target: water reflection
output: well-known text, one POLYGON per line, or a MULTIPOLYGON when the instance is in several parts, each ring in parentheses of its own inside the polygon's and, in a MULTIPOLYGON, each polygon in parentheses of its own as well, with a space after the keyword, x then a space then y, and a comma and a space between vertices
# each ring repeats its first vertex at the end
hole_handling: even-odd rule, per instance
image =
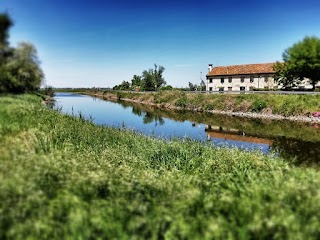
POLYGON ((297 164, 307 164, 320 162, 320 129, 314 127, 310 124, 281 121, 254 119, 249 119, 204 113, 182 111, 166 110, 155 108, 151 106, 121 101, 104 101, 100 99, 94 99, 87 96, 73 95, 72 97, 64 95, 57 94, 56 98, 57 102, 56 107, 62 108, 61 112, 71 113, 71 109, 76 112, 80 112, 85 116, 92 116, 95 123, 104 125, 120 127, 124 125, 128 128, 150 135, 159 136, 167 138, 176 137, 187 137, 202 141, 211 141, 214 145, 234 146, 250 150, 255 149, 259 149, 266 153, 275 152, 286 159, 294 159, 297 164))
MULTIPOLYGON (((159 125, 157 124, 163 125, 165 122, 165 120, 160 116, 159 115, 149 111, 150 112, 142 111, 139 107, 135 106, 132 106, 132 113, 140 117, 143 117, 143 123, 146 124, 150 123, 155 122, 155 126, 159 125)), ((127 105, 124 107, 128 107, 127 105)))

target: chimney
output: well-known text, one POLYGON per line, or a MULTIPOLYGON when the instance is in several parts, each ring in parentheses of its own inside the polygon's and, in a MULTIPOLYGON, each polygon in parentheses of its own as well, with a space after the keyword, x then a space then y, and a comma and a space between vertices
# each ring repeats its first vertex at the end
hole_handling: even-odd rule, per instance
POLYGON ((208 66, 209 74, 212 70, 212 68, 213 64, 209 64, 208 66))

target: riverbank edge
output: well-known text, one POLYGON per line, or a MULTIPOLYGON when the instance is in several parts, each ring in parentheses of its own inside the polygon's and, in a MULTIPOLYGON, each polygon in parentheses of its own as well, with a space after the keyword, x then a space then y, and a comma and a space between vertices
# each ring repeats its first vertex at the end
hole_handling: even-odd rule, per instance
MULTIPOLYGON (((267 114, 251 112, 235 112, 231 111, 209 110, 205 110, 197 108, 187 108, 189 107, 183 108, 181 107, 163 103, 159 104, 153 102, 147 101, 142 101, 134 99, 128 98, 120 98, 120 100, 130 102, 142 104, 152 106, 159 108, 171 110, 184 110, 198 112, 205 112, 215 114, 219 114, 224 115, 241 117, 250 118, 264 119, 277 120, 285 120, 298 122, 313 123, 320 123, 320 117, 296 116, 286 116, 274 114, 267 114)), ((102 94, 83 92, 78 93, 99 98, 106 99, 117 100, 118 98, 116 94, 109 93, 104 95, 102 94)))

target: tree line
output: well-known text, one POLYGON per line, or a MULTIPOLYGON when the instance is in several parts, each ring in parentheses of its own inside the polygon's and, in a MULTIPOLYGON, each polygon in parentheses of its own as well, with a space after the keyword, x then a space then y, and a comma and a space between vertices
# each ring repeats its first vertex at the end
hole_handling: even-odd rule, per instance
POLYGON ((40 63, 39 59, 37 55, 37 51, 33 44, 25 42, 19 43, 17 47, 11 47, 9 43, 9 30, 13 25, 13 21, 7 13, 0 13, 0 93, 18 93, 29 92, 34 91, 39 89, 41 84, 44 79, 44 73, 40 67, 40 63))
POLYGON ((141 76, 135 74, 131 80, 131 83, 127 81, 124 81, 120 84, 113 87, 113 90, 129 90, 150 91, 155 91, 159 89, 168 88, 173 88, 170 86, 166 86, 166 82, 163 76, 163 73, 165 69, 164 67, 160 65, 154 64, 154 68, 150 68, 149 70, 145 70, 143 71, 141 76))

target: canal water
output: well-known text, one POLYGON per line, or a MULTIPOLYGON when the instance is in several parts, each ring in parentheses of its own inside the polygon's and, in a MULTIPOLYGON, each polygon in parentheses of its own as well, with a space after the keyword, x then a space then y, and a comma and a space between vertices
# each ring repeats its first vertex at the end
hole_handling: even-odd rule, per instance
POLYGON ((296 123, 288 121, 283 121, 252 119, 243 118, 213 114, 184 111, 163 110, 149 106, 120 101, 109 101, 98 98, 76 94, 68 93, 57 93, 55 97, 55 102, 54 107, 64 113, 79 116, 80 114, 86 118, 92 119, 94 123, 119 128, 126 128, 134 130, 150 136, 154 136, 167 139, 174 138, 189 138, 201 141, 209 141, 218 146, 231 147, 238 147, 249 151, 256 150, 261 151, 266 154, 271 153, 279 155, 297 164, 316 164, 320 163, 320 126, 316 124, 300 123, 296 123))

